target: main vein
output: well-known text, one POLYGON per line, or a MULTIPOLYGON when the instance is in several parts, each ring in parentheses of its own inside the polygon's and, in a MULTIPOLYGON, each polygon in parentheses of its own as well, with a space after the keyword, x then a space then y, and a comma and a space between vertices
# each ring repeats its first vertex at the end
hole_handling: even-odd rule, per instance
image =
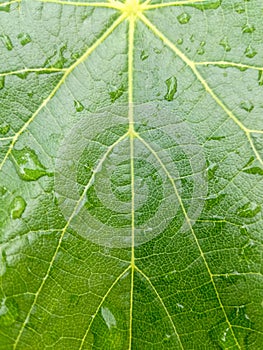
POLYGON ((129 26, 128 49, 128 111, 129 125, 130 147, 130 161, 131 183, 131 283, 130 306, 130 311, 129 334, 129 350, 131 350, 132 344, 132 329, 133 307, 133 300, 134 280, 135 258, 134 250, 135 242, 135 207, 134 174, 134 119, 133 112, 134 114, 133 105, 133 67, 134 45, 134 37, 135 23, 135 19, 132 14, 129 18, 129 26))

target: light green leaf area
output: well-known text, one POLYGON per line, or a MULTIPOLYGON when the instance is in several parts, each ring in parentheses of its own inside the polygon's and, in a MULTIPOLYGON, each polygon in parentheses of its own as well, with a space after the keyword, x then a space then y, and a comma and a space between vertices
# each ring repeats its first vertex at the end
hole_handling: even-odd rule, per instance
POLYGON ((87 349, 119 350, 204 349, 261 350, 263 345, 262 223, 263 177, 263 6, 262 0, 208 0, 148 1, 139 4, 136 0, 119 1, 1 0, 0 5, 0 329, 0 350, 87 349))

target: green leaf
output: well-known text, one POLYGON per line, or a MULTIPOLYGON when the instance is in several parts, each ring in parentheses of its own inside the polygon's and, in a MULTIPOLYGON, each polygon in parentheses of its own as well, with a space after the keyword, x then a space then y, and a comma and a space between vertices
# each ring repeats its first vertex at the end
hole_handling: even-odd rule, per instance
POLYGON ((262 270, 263 134, 263 65, 263 4, 261 0, 193 0, 163 1, 155 0, 139 3, 135 0, 120 1, 36 0, 0 0, 0 9, 0 295, 0 350, 84 349, 145 350, 174 349, 214 349, 257 350, 262 348, 263 301, 262 270))

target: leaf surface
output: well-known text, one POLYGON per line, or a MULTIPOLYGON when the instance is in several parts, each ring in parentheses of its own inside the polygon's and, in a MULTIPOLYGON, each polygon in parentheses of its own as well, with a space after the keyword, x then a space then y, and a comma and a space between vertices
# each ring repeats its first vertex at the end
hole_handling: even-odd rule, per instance
POLYGON ((0 350, 83 349, 236 349, 260 350, 262 346, 263 303, 262 272, 263 132, 263 98, 262 0, 211 0, 147 1, 140 4, 136 0, 118 1, 16 0, 8 2, 0 0, 0 9, 0 268, 0 350))

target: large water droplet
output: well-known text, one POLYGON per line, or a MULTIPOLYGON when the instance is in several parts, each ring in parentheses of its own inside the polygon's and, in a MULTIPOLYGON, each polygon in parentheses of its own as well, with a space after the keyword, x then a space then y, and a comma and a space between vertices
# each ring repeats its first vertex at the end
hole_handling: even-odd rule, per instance
POLYGON ((147 59, 149 56, 148 52, 147 52, 144 50, 142 50, 140 55, 140 59, 143 61, 147 59))
POLYGON ((112 327, 116 327, 116 320, 114 316, 110 310, 106 307, 102 307, 101 309, 101 313, 104 320, 107 325, 107 326, 110 330, 112 327))
POLYGON ((189 3, 191 4, 188 5, 198 9, 203 11, 206 10, 212 9, 216 9, 221 6, 222 0, 204 0, 202 3, 198 4, 193 2, 193 4, 189 3))
POLYGON ((63 68, 67 60, 64 56, 64 51, 66 50, 66 46, 64 45, 61 47, 53 53, 53 55, 48 58, 47 59, 44 64, 44 67, 49 68, 53 67, 54 68, 63 68))
POLYGON ((0 133, 1 135, 5 135, 9 132, 10 128, 10 125, 5 123, 2 123, 0 126, 0 133))
POLYGON ((221 45, 224 49, 226 52, 232 51, 231 50, 231 48, 228 42, 228 38, 227 37, 223 37, 225 38, 221 39, 219 45, 221 45))
POLYGON ((113 103, 119 98, 123 95, 124 91, 124 86, 122 85, 117 89, 109 92, 109 93, 112 104, 113 103))
POLYGON ((34 181, 45 175, 51 176, 51 174, 46 171, 46 169, 41 163, 38 158, 35 151, 31 150, 28 146, 20 150, 13 149, 12 153, 14 161, 14 164, 21 179, 28 181, 34 181))
POLYGON ((263 86, 263 72, 261 69, 258 73, 258 82, 259 86, 263 86))
POLYGON ((9 36, 5 34, 1 34, 3 35, 0 35, 0 37, 7 50, 11 51, 13 49, 13 45, 11 40, 9 36))
POLYGON ((24 46, 31 42, 32 40, 29 34, 27 33, 20 33, 20 35, 19 33, 17 37, 20 41, 20 43, 23 47, 24 46))
POLYGON ((74 100, 74 106, 77 112, 80 112, 84 110, 84 108, 83 104, 79 101, 78 100, 74 100))
POLYGON ((5 76, 0 76, 0 90, 4 88, 5 84, 5 76))
POLYGON ((237 213, 240 217, 247 218, 252 218, 256 216, 261 210, 261 207, 257 204, 253 202, 249 202, 239 208, 237 213))
POLYGON ((167 87, 167 92, 165 96, 163 97, 168 101, 172 101, 174 98, 175 93, 177 92, 177 78, 174 76, 171 77, 165 81, 165 83, 167 87))
POLYGON ((252 33, 256 30, 255 29, 254 25, 252 25, 246 24, 246 25, 242 27, 242 33, 252 33))
POLYGON ((254 105, 249 101, 243 101, 245 102, 241 102, 240 107, 244 110, 250 113, 254 108, 254 105))
POLYGON ((177 17, 178 20, 180 24, 186 24, 190 21, 191 17, 188 13, 183 13, 178 16, 177 17))
POLYGON ((257 55, 258 52, 250 45, 246 48, 245 53, 246 57, 251 58, 252 58, 257 55))
POLYGON ((26 206, 26 202, 21 196, 17 196, 13 201, 10 206, 11 214, 12 219, 19 219, 22 215, 25 210, 26 206))
POLYGON ((8 4, 3 6, 3 4, 1 5, 0 3, 0 11, 6 12, 10 12, 10 8, 11 4, 6 2, 6 1, 3 2, 8 4))

